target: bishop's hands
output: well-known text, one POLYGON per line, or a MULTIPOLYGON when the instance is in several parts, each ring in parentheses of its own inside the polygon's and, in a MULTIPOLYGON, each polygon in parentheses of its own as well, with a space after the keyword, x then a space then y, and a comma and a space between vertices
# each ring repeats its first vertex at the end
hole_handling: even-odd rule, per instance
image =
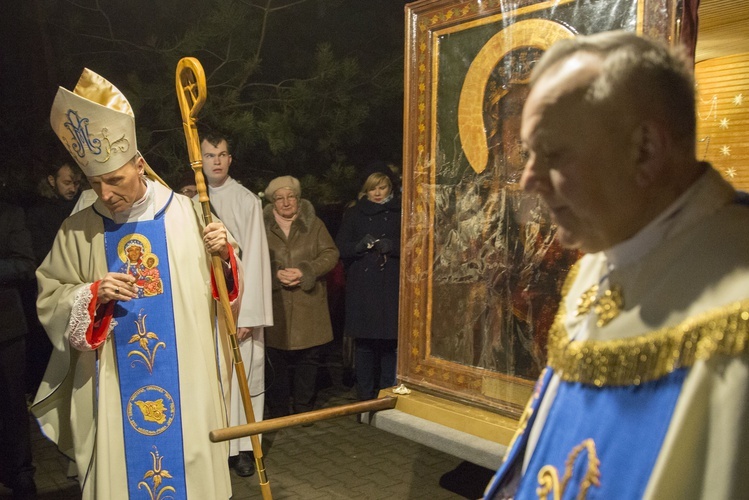
POLYGON ((97 303, 102 304, 106 304, 113 300, 117 300, 126 302, 137 297, 137 292, 136 279, 132 275, 123 273, 117 273, 109 272, 100 281, 97 293, 97 303))
POLYGON ((229 258, 228 241, 228 234, 224 225, 219 222, 212 222, 203 228, 203 240, 206 251, 211 254, 218 253, 225 262, 229 258))

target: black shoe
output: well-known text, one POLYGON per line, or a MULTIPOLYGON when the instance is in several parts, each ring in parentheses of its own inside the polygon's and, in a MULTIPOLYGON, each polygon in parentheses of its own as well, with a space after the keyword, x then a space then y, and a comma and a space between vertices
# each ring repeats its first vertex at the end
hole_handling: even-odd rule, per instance
POLYGON ((239 452, 238 456, 229 456, 229 466, 239 477, 251 477, 255 472, 254 461, 251 452, 239 452))
POLYGON ((348 368, 344 368, 342 375, 342 383, 345 387, 349 389, 353 387, 355 383, 355 375, 352 369, 348 368))

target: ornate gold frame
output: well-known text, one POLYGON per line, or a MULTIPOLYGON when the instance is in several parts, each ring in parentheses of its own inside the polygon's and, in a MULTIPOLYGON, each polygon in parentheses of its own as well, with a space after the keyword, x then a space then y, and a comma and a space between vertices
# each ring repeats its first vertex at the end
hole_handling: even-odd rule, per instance
MULTIPOLYGON (((579 0, 518 0, 511 2, 500 0, 423 0, 406 5, 403 197, 402 265, 398 375, 400 380, 421 390, 509 415, 518 418, 532 391, 533 380, 451 361, 433 355, 431 347, 437 325, 433 325, 433 275, 435 251, 435 186, 439 184, 438 137, 440 132, 438 92, 442 72, 451 68, 443 68, 440 55, 441 44, 456 34, 498 26, 494 35, 488 35, 464 75, 457 75, 464 81, 454 126, 460 135, 463 146, 461 152, 474 172, 481 173, 487 164, 487 136, 481 119, 483 90, 489 75, 500 56, 519 46, 545 50, 554 40, 579 33, 601 31, 602 25, 586 25, 587 20, 559 22, 550 11, 566 6, 568 10, 576 7, 579 0)), ((629 21, 636 31, 668 38, 674 37, 678 0, 665 3, 659 0, 630 0, 637 18, 629 21)), ((612 19, 603 29, 619 28, 623 21, 612 19)))

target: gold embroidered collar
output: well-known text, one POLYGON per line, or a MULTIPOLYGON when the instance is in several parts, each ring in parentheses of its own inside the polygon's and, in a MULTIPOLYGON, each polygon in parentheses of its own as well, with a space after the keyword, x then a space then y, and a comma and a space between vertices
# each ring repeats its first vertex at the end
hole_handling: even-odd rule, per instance
MULTIPOLYGON (((749 344, 749 299, 735 302, 688 319, 677 325, 656 330, 647 334, 629 338, 604 341, 571 341, 564 325, 566 310, 563 299, 548 338, 548 363, 563 380, 603 386, 637 385, 658 379, 680 368, 690 367, 698 360, 707 360, 717 355, 735 356, 746 352, 749 344)), ((568 276, 563 293, 565 298, 579 268, 577 264, 568 276)))

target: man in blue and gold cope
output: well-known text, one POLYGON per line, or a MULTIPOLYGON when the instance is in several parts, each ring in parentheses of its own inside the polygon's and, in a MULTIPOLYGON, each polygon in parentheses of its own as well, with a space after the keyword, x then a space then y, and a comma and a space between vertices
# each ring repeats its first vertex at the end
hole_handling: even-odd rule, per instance
POLYGON ((225 393, 228 384, 226 336, 217 332, 210 254, 219 253, 232 302, 239 296, 239 268, 230 237, 222 223, 216 221, 204 227, 197 204, 160 184, 137 149, 134 116, 128 101, 113 84, 86 68, 73 91, 59 88, 50 115, 52 128, 88 179, 98 199, 64 221, 46 258, 37 271, 39 317, 55 348, 32 409, 45 435, 75 462, 84 499, 161 498, 228 499, 231 495, 227 444, 210 444, 209 431, 227 426, 225 393))
POLYGON ((487 487, 485 498, 698 498, 722 499, 745 498, 749 489, 749 213, 746 194, 738 192, 710 165, 695 158, 695 97, 691 64, 678 52, 631 33, 609 32, 566 40, 551 47, 535 65, 522 117, 521 138, 528 156, 521 182, 526 191, 540 195, 552 214, 561 244, 586 252, 571 271, 548 343, 548 360, 500 470, 487 487))

